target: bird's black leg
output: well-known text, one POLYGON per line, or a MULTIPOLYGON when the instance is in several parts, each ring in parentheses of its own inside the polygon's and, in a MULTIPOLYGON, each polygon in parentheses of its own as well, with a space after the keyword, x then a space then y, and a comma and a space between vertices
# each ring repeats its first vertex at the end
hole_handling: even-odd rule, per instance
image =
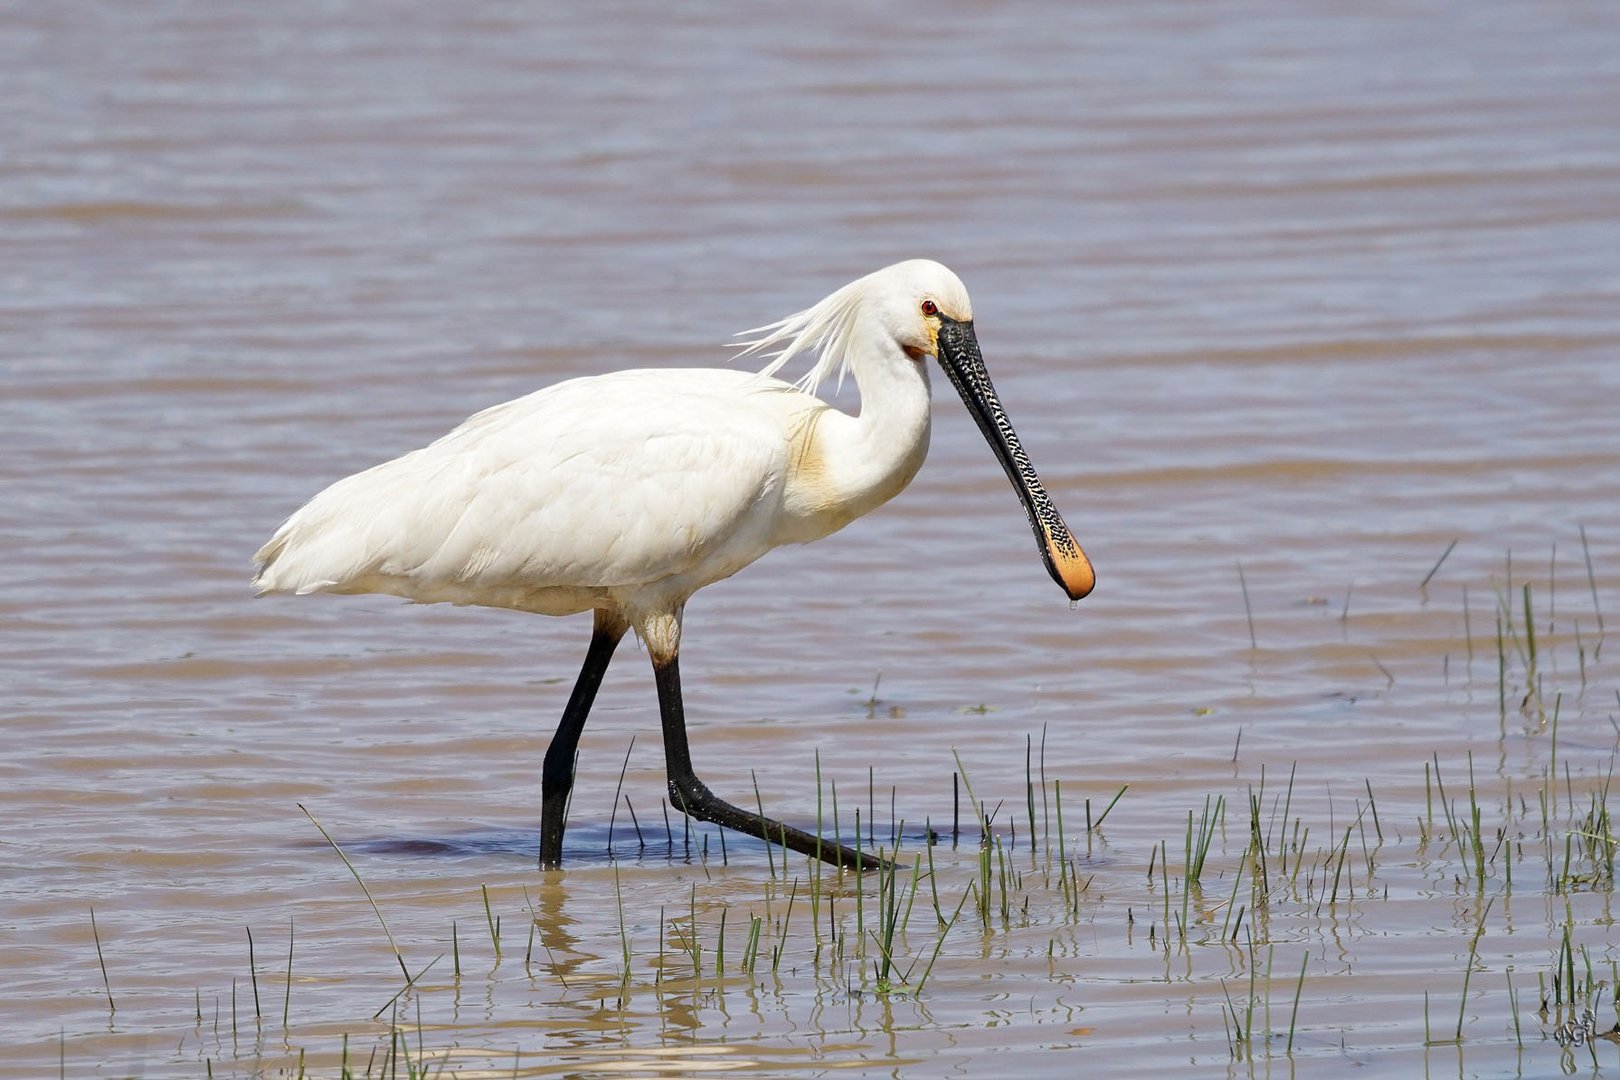
POLYGON ((677 657, 672 656, 664 663, 654 660, 654 670, 661 711, 669 791, 673 805, 693 817, 757 837, 771 844, 782 845, 840 867, 863 870, 884 869, 886 864, 881 858, 820 837, 753 812, 743 810, 718 798, 695 775, 691 762, 686 731, 677 657))
POLYGON ((539 863, 541 868, 560 867, 568 797, 573 785, 577 746, 584 725, 610 660, 626 629, 622 621, 598 611, 588 652, 572 693, 544 759, 542 786, 542 818, 539 863))

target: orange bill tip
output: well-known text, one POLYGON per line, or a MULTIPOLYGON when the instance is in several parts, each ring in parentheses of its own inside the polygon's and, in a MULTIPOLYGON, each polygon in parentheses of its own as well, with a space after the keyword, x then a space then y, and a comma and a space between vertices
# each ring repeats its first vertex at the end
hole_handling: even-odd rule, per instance
POLYGON ((1077 601, 1087 596, 1094 589, 1096 580, 1094 569, 1088 557, 1071 535, 1066 532, 1059 536, 1054 536, 1052 531, 1043 529, 1048 567, 1053 577, 1065 590, 1071 601, 1077 601))

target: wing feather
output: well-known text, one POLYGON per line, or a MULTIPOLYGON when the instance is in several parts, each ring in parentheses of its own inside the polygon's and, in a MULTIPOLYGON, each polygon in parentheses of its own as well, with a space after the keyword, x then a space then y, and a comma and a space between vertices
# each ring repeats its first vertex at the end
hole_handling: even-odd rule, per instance
POLYGON ((334 483, 291 517, 257 555, 263 591, 391 592, 426 600, 517 590, 627 587, 697 571, 710 559, 740 566, 764 553, 769 518, 788 466, 789 434, 759 396, 788 388, 748 373, 714 370, 627 371, 567 382, 481 412, 434 444, 334 483))

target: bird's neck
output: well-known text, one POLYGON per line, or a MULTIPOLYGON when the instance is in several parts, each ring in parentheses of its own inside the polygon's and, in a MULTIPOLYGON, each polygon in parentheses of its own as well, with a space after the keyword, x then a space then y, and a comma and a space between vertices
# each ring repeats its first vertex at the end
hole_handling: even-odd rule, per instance
POLYGON ((902 491, 921 467, 929 446, 931 418, 931 397, 926 356, 915 360, 906 355, 889 339, 884 343, 896 355, 883 363, 857 364, 853 372, 861 397, 860 411, 852 418, 854 436, 845 453, 850 481, 858 487, 883 492, 868 510, 902 491))
POLYGON ((854 416, 828 406, 812 409, 797 441, 794 475, 787 492, 790 512, 810 540, 830 533, 894 497, 909 484, 924 460, 929 443, 931 404, 925 361, 913 361, 890 342, 884 342, 896 355, 867 363, 857 362, 852 369, 861 397, 860 411, 854 416))

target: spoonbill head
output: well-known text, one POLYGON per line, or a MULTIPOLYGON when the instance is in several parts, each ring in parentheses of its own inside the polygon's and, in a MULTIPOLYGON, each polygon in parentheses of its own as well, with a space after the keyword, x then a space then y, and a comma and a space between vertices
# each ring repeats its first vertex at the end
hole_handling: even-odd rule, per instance
POLYGON ((593 610, 594 631, 584 664, 544 761, 540 865, 559 866, 577 742, 617 642, 632 628, 648 647, 658 690, 671 802, 684 812, 848 867, 871 868, 881 860, 722 801, 697 778, 691 764, 677 667, 684 602, 700 588, 734 574, 776 546, 821 539, 898 494, 913 478, 926 455, 930 425, 928 358, 935 357, 985 437, 1023 504, 1047 571, 1073 601, 1088 595, 1095 582, 1092 566, 1042 486, 993 387, 977 342, 970 299, 959 277, 938 262, 909 259, 860 278, 804 310, 750 332, 742 353, 770 357, 760 374, 721 369, 633 370, 570 380, 480 412, 435 443, 331 484, 290 517, 255 555, 259 592, 388 593, 418 601, 503 607, 557 616, 593 610), (860 392, 860 411, 846 414, 815 395, 818 386, 852 376, 860 392), (794 385, 773 376, 801 354, 816 358, 794 385))

